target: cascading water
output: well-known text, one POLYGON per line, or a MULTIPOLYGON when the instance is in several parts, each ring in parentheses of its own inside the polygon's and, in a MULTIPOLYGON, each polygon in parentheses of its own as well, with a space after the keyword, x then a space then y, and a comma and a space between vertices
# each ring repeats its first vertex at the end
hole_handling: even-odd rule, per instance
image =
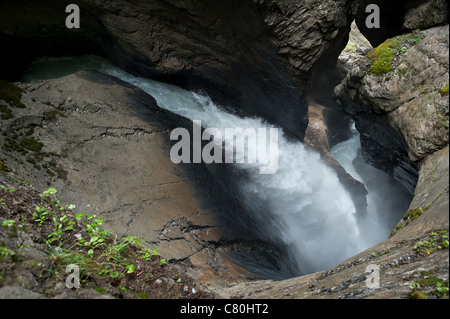
POLYGON ((411 194, 397 181, 384 172, 379 170, 368 164, 362 159, 360 136, 353 122, 350 128, 352 136, 348 140, 338 144, 331 149, 331 153, 340 163, 352 177, 364 183, 365 186, 368 191, 367 202, 368 202, 367 215, 359 220, 359 228, 365 233, 362 237, 365 246, 370 247, 384 240, 389 236, 392 229, 398 222, 407 210, 412 198, 411 194))
MULTIPOLYGON (((232 184, 238 189, 240 203, 251 215, 248 220, 255 224, 246 226, 258 235, 261 239, 269 238, 282 241, 296 264, 297 274, 304 274, 327 269, 380 241, 384 240, 395 222, 380 221, 378 196, 385 196, 378 191, 387 183, 387 175, 373 171, 374 169, 364 164, 359 165, 359 171, 353 167, 360 146, 357 131, 352 139, 334 147, 332 153, 355 178, 365 182, 369 189, 369 206, 367 219, 362 223, 356 221, 356 209, 350 196, 340 182, 334 171, 322 162, 318 153, 306 149, 302 143, 289 141, 281 134, 277 142, 278 156, 278 169, 274 175, 260 175, 259 164, 231 164, 236 177, 232 184), (370 176, 378 176, 375 185, 370 184, 370 176), (238 178, 241 174, 246 178, 238 178), (359 175, 361 170, 366 173, 359 175)), ((269 124, 258 118, 242 118, 224 111, 213 103, 207 95, 184 90, 175 86, 134 76, 123 71, 102 58, 94 56, 83 57, 45 58, 36 61, 24 76, 23 81, 28 82, 62 76, 83 69, 92 69, 115 76, 146 91, 156 99, 159 106, 193 120, 201 120, 203 127, 216 128, 223 132, 226 128, 270 128, 269 124)), ((392 206, 386 209, 385 217, 391 214, 391 209, 399 209, 400 215, 404 212, 408 203, 405 196, 397 198, 392 194, 392 206)), ((398 214, 391 219, 396 221, 400 218, 398 214)), ((398 193, 396 186, 392 186, 398 193)), ((385 199, 380 203, 387 203, 385 199)))

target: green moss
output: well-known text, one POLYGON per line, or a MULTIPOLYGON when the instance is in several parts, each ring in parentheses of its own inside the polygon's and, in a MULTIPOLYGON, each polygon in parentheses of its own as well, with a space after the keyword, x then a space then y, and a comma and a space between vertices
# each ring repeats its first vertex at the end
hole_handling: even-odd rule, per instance
POLYGON ((448 96, 449 92, 449 84, 447 84, 445 88, 441 90, 442 95, 443 94, 447 94, 448 96))
POLYGON ((431 277, 429 278, 425 278, 420 280, 419 283, 422 286, 433 286, 437 285, 438 282, 442 282, 442 279, 440 279, 435 277, 431 277))
POLYGON ((68 179, 67 178, 67 171, 66 171, 60 167, 57 167, 55 170, 56 173, 58 178, 64 180, 68 179))
POLYGON ((403 219, 406 220, 410 218, 413 220, 416 219, 422 215, 424 211, 422 208, 418 208, 416 209, 411 209, 404 215, 403 219))
POLYGON ((26 160, 27 162, 34 165, 36 164, 36 160, 33 158, 29 156, 26 158, 26 160))
POLYGON ((411 209, 406 212, 401 221, 397 226, 395 226, 390 235, 389 238, 393 237, 396 233, 405 227, 412 221, 418 218, 429 208, 431 204, 430 205, 424 208, 425 209, 419 208, 411 209))
POLYGON ((27 136, 31 136, 34 132, 35 126, 32 126, 30 129, 25 132, 26 137, 27 136))
POLYGON ((135 296, 141 299, 148 299, 148 297, 145 293, 137 292, 139 293, 135 293, 135 296))
POLYGON ((25 108, 26 106, 20 101, 22 96, 23 90, 14 84, 4 80, 0 80, 0 99, 3 100, 12 106, 21 108, 25 108))
POLYGON ((41 102, 44 104, 49 106, 53 106, 54 108, 54 105, 49 101, 45 102, 41 102))
POLYGON ((53 111, 47 112, 45 115, 45 120, 47 120, 51 121, 55 119, 56 117, 56 115, 58 115, 62 117, 66 117, 62 112, 56 111, 55 110, 53 111))
POLYGON ((19 145, 25 149, 36 152, 39 152, 42 148, 44 145, 43 143, 39 142, 32 137, 25 137, 20 141, 19 145))
POLYGON ((425 293, 420 291, 415 291, 411 293, 410 293, 409 297, 413 299, 424 299, 428 298, 428 294, 425 293))
POLYGON ((5 163, 4 162, 0 160, 0 172, 5 172, 7 167, 5 163))
POLYGON ((369 52, 368 56, 372 61, 373 63, 371 67, 371 72, 378 75, 386 73, 392 70, 392 63, 397 53, 400 41, 395 38, 394 39, 390 39, 386 41, 380 45, 376 48, 369 52))
POLYGON ((6 105, 0 105, 0 109, 1 117, 2 120, 6 120, 12 117, 13 117, 11 109, 10 111, 6 105))
POLYGON ((401 56, 405 54, 411 46, 418 44, 424 36, 420 31, 415 31, 412 33, 398 36, 394 38, 387 40, 383 43, 369 52, 367 56, 372 62, 370 70, 373 74, 379 75, 387 73, 393 69, 393 64, 394 60, 397 56, 401 56))

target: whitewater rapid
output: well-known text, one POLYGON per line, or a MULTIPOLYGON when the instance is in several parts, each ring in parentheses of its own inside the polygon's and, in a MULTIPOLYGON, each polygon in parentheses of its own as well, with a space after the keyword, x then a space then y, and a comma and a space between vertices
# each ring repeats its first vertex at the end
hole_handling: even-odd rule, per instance
MULTIPOLYGON (((281 130, 277 141, 278 155, 278 169, 274 175, 260 175, 260 164, 230 164, 238 177, 240 172, 246 173, 244 179, 234 182, 239 191, 241 204, 251 215, 249 221, 256 225, 246 225, 250 229, 256 230, 261 238, 275 238, 284 242, 301 275, 327 269, 385 239, 389 231, 376 219, 378 198, 369 197, 369 217, 365 223, 357 223, 356 218, 357 212, 350 196, 339 180, 335 172, 322 161, 319 154, 306 148, 302 143, 288 140, 281 130)), ((103 58, 92 56, 83 57, 45 58, 36 61, 22 80, 29 82, 36 80, 59 77, 83 69, 93 69, 119 78, 124 81, 139 87, 154 97, 159 106, 192 120, 199 120, 204 128, 216 128, 223 131, 227 128, 274 128, 261 118, 242 118, 227 112, 220 106, 216 105, 205 93, 187 91, 176 86, 132 75, 113 65, 103 58)), ((364 180, 353 167, 352 162, 357 156, 359 147, 357 131, 352 139, 338 145, 332 150, 334 155, 357 180, 364 180)))

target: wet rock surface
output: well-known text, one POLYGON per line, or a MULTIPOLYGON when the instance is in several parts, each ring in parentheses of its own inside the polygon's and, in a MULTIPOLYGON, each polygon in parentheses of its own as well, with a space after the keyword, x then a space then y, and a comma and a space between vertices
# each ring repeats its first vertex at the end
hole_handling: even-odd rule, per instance
MULTIPOLYGON (((189 263, 193 258, 196 276, 209 280, 221 278, 226 281, 230 273, 237 280, 245 277, 239 267, 233 265, 233 261, 225 256, 227 243, 222 234, 219 218, 207 201, 203 201, 198 185, 202 184, 214 193, 213 181, 197 172, 194 177, 184 167, 173 164, 170 160, 170 142, 169 137, 171 129, 186 125, 185 119, 159 108, 153 98, 139 89, 114 78, 94 71, 82 71, 63 78, 27 84, 18 84, 22 91, 21 98, 26 108, 13 108, 13 117, 2 120, 0 142, 2 146, 1 155, 8 167, 41 191, 53 186, 61 193, 60 200, 67 204, 74 204, 83 212, 96 215, 105 220, 108 229, 123 237, 132 234, 151 247, 160 247, 160 252, 170 262, 189 263), (196 262, 202 254, 211 255, 207 263, 196 262), (213 273, 206 275, 204 271, 213 273)), ((201 174, 208 175, 207 169, 201 174)))
POLYGON ((420 207, 428 207, 422 214, 400 229, 397 233, 387 240, 343 262, 329 270, 278 282, 268 281, 258 281, 240 284, 216 291, 223 299, 232 297, 261 299, 268 298, 345 299, 387 299, 396 298, 400 299, 413 298, 417 296, 436 298, 444 296, 438 292, 436 282, 443 284, 448 281, 448 264, 449 252, 448 247, 438 245, 444 240, 449 228, 448 211, 448 165, 449 157, 448 147, 431 155, 421 167, 421 178, 418 185, 416 197, 411 205, 411 210, 420 207), (379 282, 380 286, 376 288, 371 285, 372 268, 379 269, 379 282), (420 243, 437 242, 431 249, 420 249, 420 243), (433 186, 436 190, 432 191, 429 184, 430 178, 434 180, 433 186), (413 283, 420 283, 414 287, 413 283))

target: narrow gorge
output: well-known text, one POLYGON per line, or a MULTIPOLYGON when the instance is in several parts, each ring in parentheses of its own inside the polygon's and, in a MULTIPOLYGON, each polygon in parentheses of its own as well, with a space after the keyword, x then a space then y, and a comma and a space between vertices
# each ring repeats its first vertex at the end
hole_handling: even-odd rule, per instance
MULTIPOLYGON (((448 56, 449 39, 447 2, 438 0, 408 1, 390 7, 385 0, 374 1, 383 12, 379 31, 365 27, 367 1, 195 1, 80 1, 81 28, 69 30, 64 24, 66 2, 50 1, 44 5, 22 0, 14 4, 0 4, 0 40, 6 49, 0 72, 1 142, 0 162, 3 173, 13 172, 41 192, 50 187, 57 188, 60 201, 102 218, 106 228, 121 237, 136 236, 148 247, 157 247, 166 260, 220 298, 407 298, 439 296, 436 284, 422 284, 431 277, 448 286, 448 56), (264 139, 265 150, 277 149, 276 173, 265 175, 260 173, 262 158, 256 163, 174 163, 169 155, 176 142, 170 135, 176 128, 184 128, 194 137, 198 120, 204 133, 208 127, 224 133, 228 128, 259 129, 278 128, 277 140, 264 139), (366 284, 374 264, 380 273, 380 287, 374 288, 366 284), (424 251, 418 248, 424 243, 437 243, 424 251), (409 288, 422 281, 420 288, 409 288)), ((247 140, 246 160, 256 147, 247 140)), ((4 174, 1 183, 9 182, 4 174)), ((196 152, 191 145, 190 157, 196 152)))

